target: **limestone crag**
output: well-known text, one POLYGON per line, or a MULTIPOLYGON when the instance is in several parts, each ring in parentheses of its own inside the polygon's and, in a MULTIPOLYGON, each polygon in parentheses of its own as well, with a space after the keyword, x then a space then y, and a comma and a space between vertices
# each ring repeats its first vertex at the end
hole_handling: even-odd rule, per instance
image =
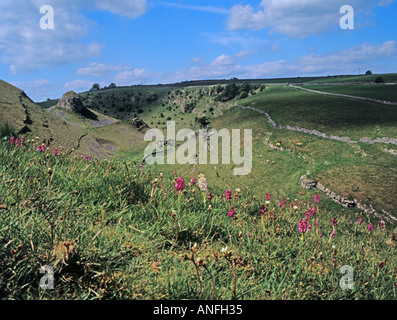
POLYGON ((80 113, 87 111, 86 107, 83 104, 78 94, 72 91, 70 91, 65 93, 59 101, 58 103, 58 107, 80 113))

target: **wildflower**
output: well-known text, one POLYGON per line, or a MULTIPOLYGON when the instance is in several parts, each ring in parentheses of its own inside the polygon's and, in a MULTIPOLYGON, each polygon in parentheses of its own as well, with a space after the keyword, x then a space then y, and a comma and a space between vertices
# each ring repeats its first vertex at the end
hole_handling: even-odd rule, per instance
POLYGON ((225 195, 227 200, 230 200, 232 195, 231 191, 230 190, 226 190, 225 195))
POLYGON ((221 253, 226 252, 228 250, 228 246, 226 246, 220 250, 221 253))
POLYGON ((309 218, 311 218, 316 213, 316 209, 314 207, 308 210, 306 210, 305 215, 306 216, 309 218))
POLYGON ((385 223, 380 217, 378 223, 379 224, 379 228, 382 229, 384 229, 385 225, 385 223))
POLYGON ((332 218, 331 221, 332 222, 334 226, 338 226, 338 224, 336 218, 332 218))
POLYGON ((228 216, 232 218, 233 220, 234 218, 236 213, 234 207, 235 206, 231 206, 231 208, 229 212, 228 211, 228 216))
POLYGON ((374 227, 372 223, 369 223, 368 228, 367 226, 367 230, 371 233, 373 231, 374 227))
POLYGON ((307 203, 307 208, 309 208, 311 203, 310 203, 309 199, 307 203))
POLYGON ((236 191, 236 193, 240 193, 241 192, 240 188, 238 188, 234 191, 236 191))
POLYGON ((318 235, 321 237, 322 237, 322 233, 320 228, 318 231, 318 235))
POLYGON ((272 196, 268 193, 270 192, 267 192, 266 196, 265 196, 267 201, 270 201, 271 197, 272 196))
POLYGON ((302 232, 303 234, 307 232, 309 230, 311 230, 311 226, 307 219, 303 219, 299 221, 298 220, 299 226, 298 231, 302 232))
POLYGON ((15 144, 15 138, 13 135, 11 138, 10 136, 9 143, 11 144, 15 144))
POLYGON ((196 183, 195 178, 193 177, 191 178, 190 179, 190 184, 189 182, 190 186, 194 186, 196 183))
POLYGON ((315 224, 319 229, 319 223, 318 225, 319 219, 318 217, 315 222, 315 224))
POLYGON ((46 145, 43 144, 39 145, 36 149, 37 151, 43 153, 41 152, 45 152, 45 146, 46 145))
POLYGON ((330 238, 334 238, 335 236, 336 229, 335 231, 335 228, 331 234, 330 238))
POLYGON ((360 226, 362 223, 362 219, 360 218, 358 218, 357 222, 360 226))
POLYGON ((293 208, 295 212, 298 208, 298 206, 294 205, 293 208))
POLYGON ((247 230, 246 237, 247 235, 247 239, 251 238, 250 237, 250 235, 248 231, 247 230))
POLYGON ((207 190, 207 182, 205 176, 202 174, 200 174, 198 178, 198 185, 201 191, 206 192, 207 190))
POLYGON ((184 189, 186 185, 183 178, 179 177, 181 178, 176 179, 175 188, 176 190, 180 192, 184 189))
POLYGON ((315 196, 315 200, 316 204, 319 204, 319 196, 318 192, 315 196))
POLYGON ((270 204, 270 201, 266 200, 268 201, 265 201, 265 204, 268 205, 270 204))
POLYGON ((283 207, 286 202, 286 201, 285 197, 281 202, 279 202, 278 206, 279 208, 283 207))
POLYGON ((210 192, 208 195, 208 199, 211 203, 212 198, 212 194, 210 192))
POLYGON ((261 204, 261 208, 260 211, 263 215, 265 213, 265 209, 264 204, 261 204))
POLYGON ((18 145, 23 146, 25 145, 25 138, 22 136, 20 140, 20 144, 18 145))
POLYGON ((55 149, 51 152, 55 155, 53 156, 58 156, 57 149, 55 149))
POLYGON ((381 260, 378 264, 379 269, 383 267, 384 265, 384 264, 381 260))

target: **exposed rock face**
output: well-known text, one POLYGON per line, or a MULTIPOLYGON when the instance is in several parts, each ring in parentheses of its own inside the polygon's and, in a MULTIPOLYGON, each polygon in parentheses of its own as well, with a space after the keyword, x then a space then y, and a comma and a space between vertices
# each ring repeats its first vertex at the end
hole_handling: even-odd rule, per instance
POLYGON ((138 117, 137 117, 133 119, 131 123, 135 127, 140 131, 141 131, 146 128, 147 128, 151 129, 150 128, 143 120, 138 117))
POLYGON ((302 176, 299 181, 303 188, 308 189, 308 190, 316 188, 317 184, 317 181, 315 180, 311 180, 306 177, 307 176, 302 176))
POLYGON ((59 107, 62 108, 74 111, 80 113, 81 113, 87 110, 86 109, 83 104, 81 100, 79 95, 72 91, 70 91, 65 93, 59 101, 58 104, 59 107))
POLYGON ((355 199, 352 200, 341 196, 330 190, 324 186, 316 180, 308 179, 305 175, 300 178, 299 182, 301 186, 308 190, 313 189, 317 189, 321 191, 332 200, 337 203, 347 208, 355 207, 364 212, 368 214, 373 215, 377 217, 381 217, 381 218, 393 223, 397 223, 397 217, 389 212, 382 210, 382 214, 379 213, 370 206, 370 209, 365 205, 360 203, 355 199))

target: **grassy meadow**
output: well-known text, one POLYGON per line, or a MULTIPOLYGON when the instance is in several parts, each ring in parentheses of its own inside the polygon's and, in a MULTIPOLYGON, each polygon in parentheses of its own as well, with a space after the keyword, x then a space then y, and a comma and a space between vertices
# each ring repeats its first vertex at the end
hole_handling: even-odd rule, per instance
POLYGON ((348 214, 320 195, 317 204, 314 192, 306 192, 291 199, 275 193, 270 189, 268 195, 248 189, 230 190, 214 187, 208 181, 206 188, 198 173, 194 175, 167 174, 141 167, 134 163, 114 160, 100 161, 89 160, 73 155, 54 155, 51 150, 40 152, 27 145, 22 147, 2 142, 0 146, 3 160, 0 169, 1 206, 0 253, 2 257, 0 291, 1 298, 14 299, 395 299, 396 233, 380 221, 357 212, 348 214), (54 289, 40 289, 40 266, 50 265, 54 271, 54 289), (354 270, 354 289, 344 290, 340 287, 340 267, 350 265, 354 270))
MULTIPOLYGON (((222 100, 222 90, 211 81, 198 88, 191 83, 169 86, 118 88, 82 93, 83 104, 98 117, 95 121, 55 107, 57 99, 43 102, 41 111, 47 117, 55 143, 39 147, 50 134, 33 115, 36 105, 29 101, 33 124, 27 125, 36 130, 22 134, 16 120, 25 115, 23 108, 7 119, 16 134, 13 140, 8 137, 0 142, 0 299, 147 300, 228 300, 232 299, 245 300, 394 300, 397 296, 397 261, 396 256, 397 228, 387 220, 364 213, 355 208, 344 208, 316 189, 306 190, 299 185, 300 176, 305 175, 344 197, 355 199, 378 212, 385 210, 395 215, 397 182, 397 145, 359 142, 360 138, 397 138, 397 107, 306 92, 283 84, 283 78, 256 83, 247 95, 222 100), (145 131, 135 128, 130 120, 139 117, 152 128, 158 128, 166 134, 167 121, 175 121, 177 130, 183 128, 200 129, 204 118, 213 129, 241 129, 240 139, 234 142, 243 146, 243 129, 252 129, 252 170, 248 176, 234 176, 232 170, 242 165, 231 164, 152 165, 140 164, 147 144, 143 140, 145 131), (242 109, 237 105, 251 106, 267 112, 277 124, 295 126, 353 139, 358 143, 349 143, 321 138, 314 135, 272 127, 264 115, 252 110, 242 109), (53 289, 44 289, 39 286, 44 275, 39 269, 49 265, 54 271, 53 289), (350 266, 354 272, 353 288, 343 288, 344 266, 350 266)), ((315 90, 394 99, 393 86, 367 85, 309 86, 315 90)), ((319 81, 327 79, 295 78, 286 82, 319 81)), ((4 109, 13 98, 18 106, 15 95, 0 102, 4 109)), ((0 132, 10 131, 2 125, 0 132)))

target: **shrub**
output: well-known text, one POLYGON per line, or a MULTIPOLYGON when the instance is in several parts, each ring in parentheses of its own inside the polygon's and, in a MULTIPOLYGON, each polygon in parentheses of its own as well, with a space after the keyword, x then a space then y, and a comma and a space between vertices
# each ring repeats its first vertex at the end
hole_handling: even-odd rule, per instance
POLYGON ((377 84, 382 83, 384 83, 384 81, 382 77, 377 77, 375 80, 376 85, 377 84))
POLYGON ((17 130, 11 125, 7 122, 0 124, 0 138, 15 136, 17 135, 17 130))

